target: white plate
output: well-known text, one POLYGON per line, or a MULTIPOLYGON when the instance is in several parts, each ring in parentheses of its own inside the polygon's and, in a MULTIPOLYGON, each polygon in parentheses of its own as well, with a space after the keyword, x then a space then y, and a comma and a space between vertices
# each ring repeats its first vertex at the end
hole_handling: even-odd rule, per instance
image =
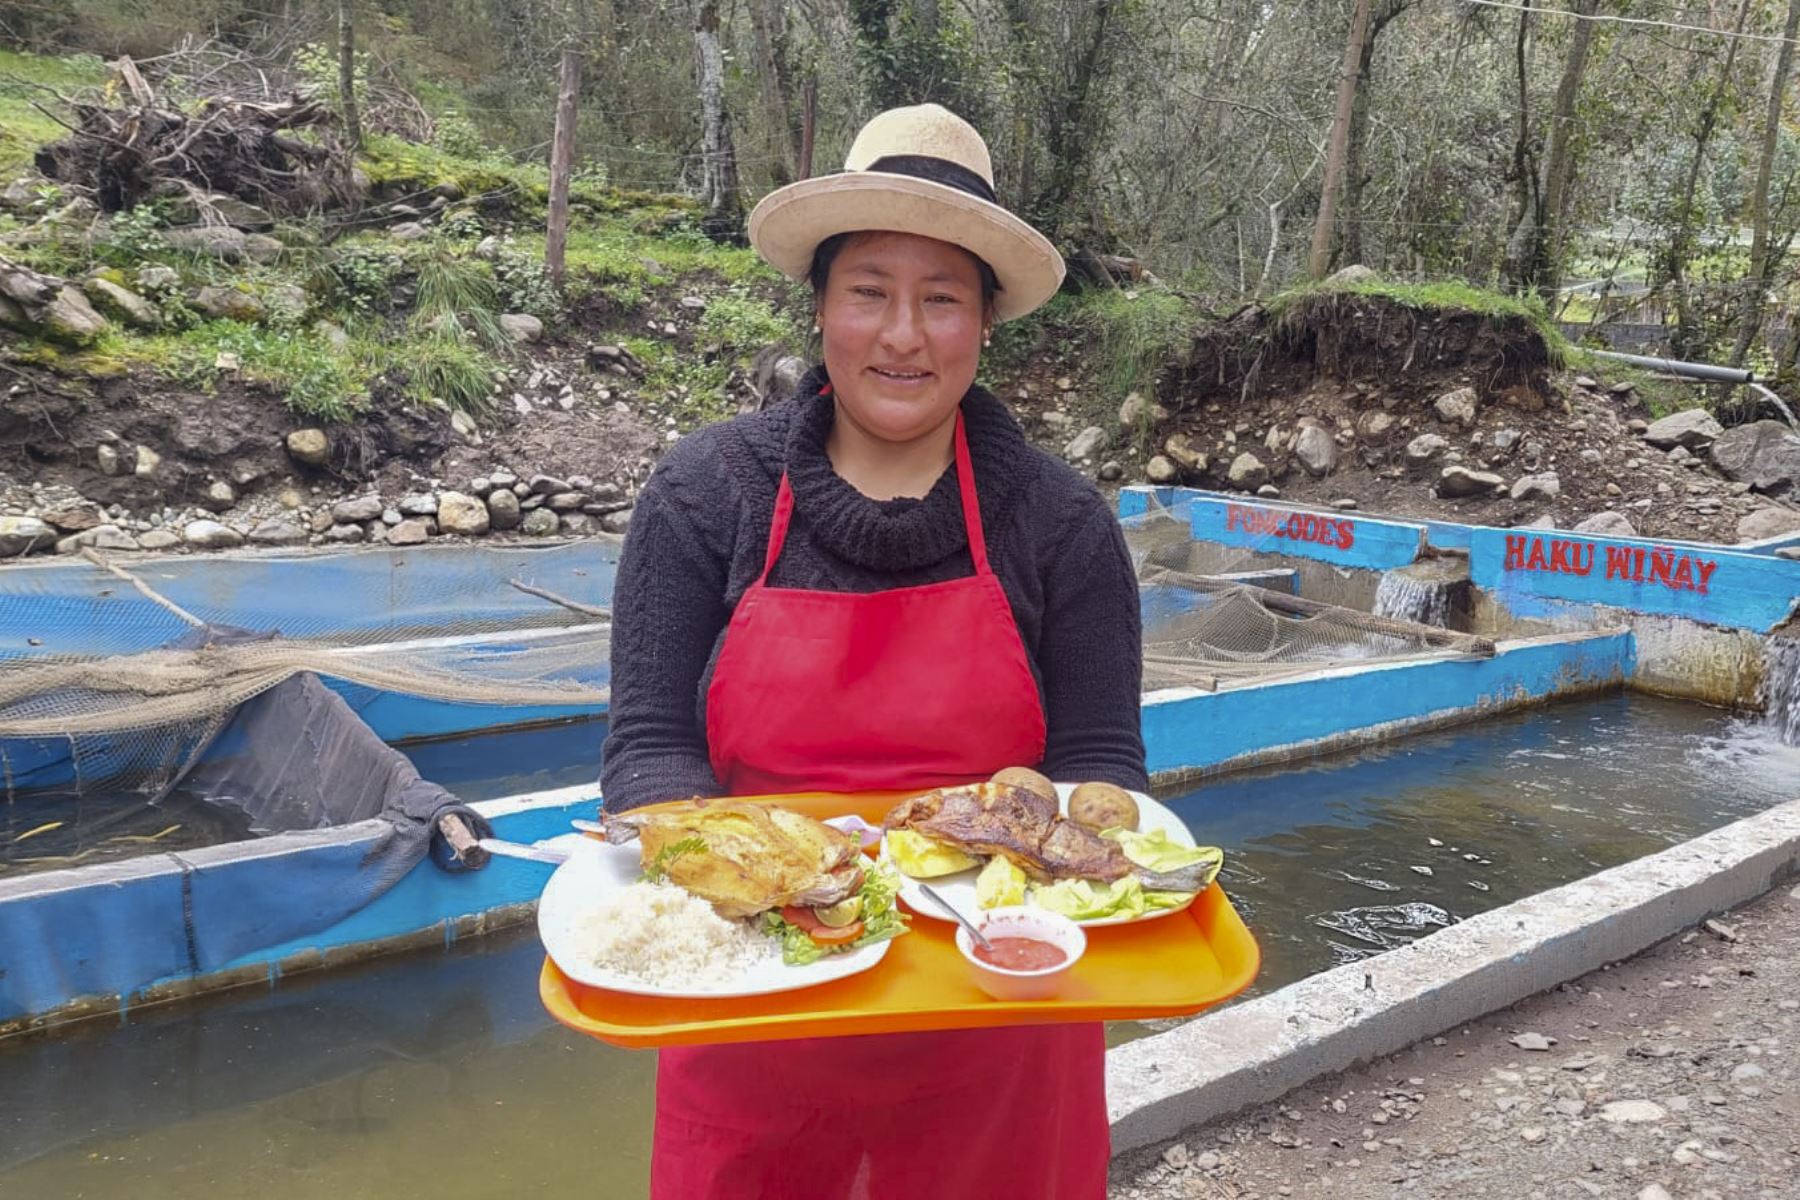
POLYGON ((538 933, 550 957, 567 977, 587 985, 626 993, 688 999, 740 997, 802 989, 854 975, 879 964, 889 948, 890 940, 840 954, 830 954, 812 964, 789 966, 782 961, 780 940, 767 936, 768 958, 735 977, 720 979, 707 990, 680 990, 657 987, 597 966, 581 953, 578 932, 581 923, 605 897, 641 879, 641 858, 638 843, 614 846, 586 838, 587 844, 554 871, 544 891, 538 909, 538 933))
MULTIPOLYGON (((1184 846, 1197 844, 1184 822, 1170 809, 1145 794, 1133 791, 1129 793, 1139 805, 1139 832, 1148 833, 1164 830, 1171 841, 1184 846)), ((924 881, 967 917, 980 913, 976 898, 978 867, 924 881)), ((900 898, 916 913, 938 920, 950 920, 923 894, 918 881, 901 871, 900 898)), ((1122 917, 1082 920, 1075 923, 1083 927, 1100 927, 1158 919, 1183 911, 1194 902, 1191 897, 1185 905, 1146 913, 1140 917, 1122 917)), ((1061 809, 1066 816, 1068 799, 1076 785, 1057 783, 1056 787, 1061 801, 1061 809)), ((1033 903, 1028 893, 1026 905, 1033 903)))

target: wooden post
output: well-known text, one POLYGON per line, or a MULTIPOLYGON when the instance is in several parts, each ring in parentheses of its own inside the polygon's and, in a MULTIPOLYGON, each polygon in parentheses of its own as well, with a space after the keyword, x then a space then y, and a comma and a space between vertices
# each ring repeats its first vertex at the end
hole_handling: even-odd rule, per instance
POLYGON ((560 290, 564 279, 568 216, 568 205, 577 117, 577 98, 580 74, 580 58, 576 50, 566 48, 561 51, 559 85, 550 169, 550 188, 546 248, 546 265, 551 281, 560 290))
POLYGON ((812 177, 816 121, 817 80, 809 75, 803 86, 802 140, 797 175, 800 180, 812 177))
POLYGON ((1334 230, 1335 208, 1345 160, 1363 44, 1369 24, 1371 5, 1370 0, 1357 0, 1340 76, 1333 122, 1330 130, 1321 196, 1308 263, 1308 275, 1313 279, 1323 278, 1329 265, 1331 241, 1334 230))
POLYGON ((338 55, 340 99, 344 115, 347 147, 353 153, 362 147, 362 134, 355 87, 355 45, 353 15, 354 5, 353 0, 338 0, 338 24, 339 40, 338 55))

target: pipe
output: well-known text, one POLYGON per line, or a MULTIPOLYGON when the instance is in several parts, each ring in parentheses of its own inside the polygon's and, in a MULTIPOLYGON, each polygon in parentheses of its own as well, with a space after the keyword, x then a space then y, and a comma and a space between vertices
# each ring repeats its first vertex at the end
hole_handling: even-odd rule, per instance
POLYGON ((1753 372, 1747 370, 1611 351, 1589 350, 1584 352, 1598 358, 1621 362, 1644 369, 1664 372, 1706 381, 1746 385, 1754 382, 1753 372))

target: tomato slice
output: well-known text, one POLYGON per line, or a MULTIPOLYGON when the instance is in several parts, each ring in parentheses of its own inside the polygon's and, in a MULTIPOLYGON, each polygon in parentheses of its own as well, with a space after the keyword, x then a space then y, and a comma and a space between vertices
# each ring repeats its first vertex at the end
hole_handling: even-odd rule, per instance
POLYGON ((785 921, 802 929, 810 934, 814 934, 823 929, 829 929, 817 917, 812 908, 797 906, 785 906, 780 911, 780 915, 785 921))
POLYGON ((809 935, 815 943, 822 945, 840 945, 855 941, 863 933, 864 923, 859 920, 839 928, 834 928, 823 926, 815 930, 808 930, 809 935))

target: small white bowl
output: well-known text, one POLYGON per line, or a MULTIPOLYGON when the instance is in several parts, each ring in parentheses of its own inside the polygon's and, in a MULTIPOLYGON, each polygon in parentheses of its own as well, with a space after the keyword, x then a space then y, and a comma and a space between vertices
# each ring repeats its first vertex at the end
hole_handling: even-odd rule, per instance
POLYGON ((974 956, 975 944, 967 930, 958 925, 954 941, 971 967, 977 986, 990 997, 1004 1001, 1043 1000, 1055 994, 1086 949, 1086 936, 1082 928, 1070 919, 1049 911, 1031 907, 1015 906, 996 908, 981 914, 976 923, 985 937, 1025 937, 1053 944, 1065 953, 1065 961, 1055 966, 1033 971, 1010 970, 985 963, 974 956))

